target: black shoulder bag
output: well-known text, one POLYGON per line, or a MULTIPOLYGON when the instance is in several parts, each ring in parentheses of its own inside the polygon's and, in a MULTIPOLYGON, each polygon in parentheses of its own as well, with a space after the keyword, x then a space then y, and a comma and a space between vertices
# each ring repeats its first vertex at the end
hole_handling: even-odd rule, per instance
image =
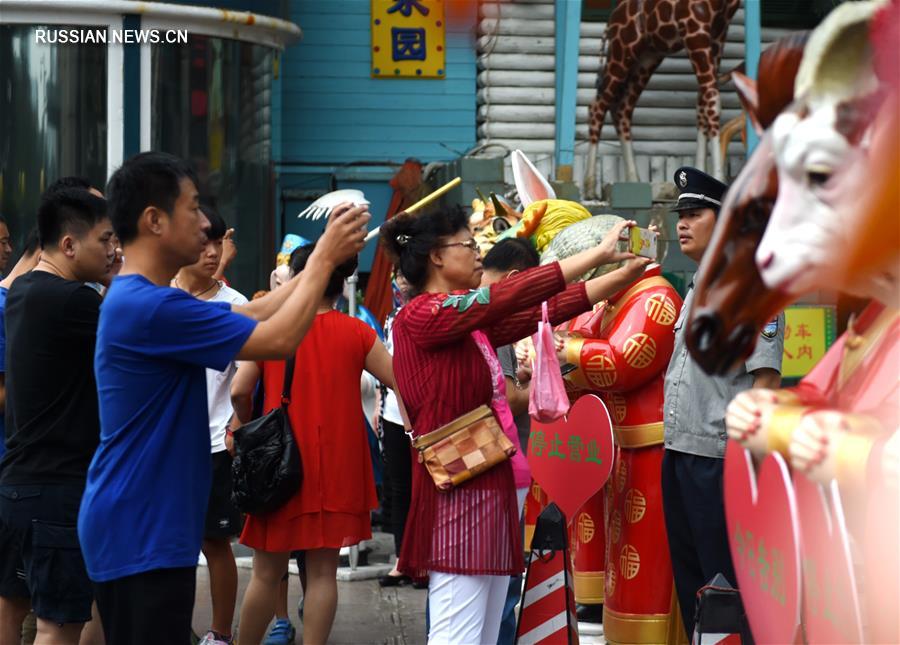
POLYGON ((298 447, 295 440, 288 414, 295 361, 292 357, 286 361, 284 384, 280 406, 267 414, 236 429, 233 434, 235 456, 232 464, 233 484, 232 501, 241 512, 256 515, 264 515, 279 508, 298 492, 302 481, 302 464, 298 447))

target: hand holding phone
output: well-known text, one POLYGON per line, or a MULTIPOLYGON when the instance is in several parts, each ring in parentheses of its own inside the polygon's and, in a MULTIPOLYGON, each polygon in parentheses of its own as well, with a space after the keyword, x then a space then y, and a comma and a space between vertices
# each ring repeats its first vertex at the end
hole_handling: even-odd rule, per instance
POLYGON ((638 227, 631 227, 629 231, 628 250, 632 253, 638 256, 653 259, 657 259, 658 236, 658 232, 638 227))

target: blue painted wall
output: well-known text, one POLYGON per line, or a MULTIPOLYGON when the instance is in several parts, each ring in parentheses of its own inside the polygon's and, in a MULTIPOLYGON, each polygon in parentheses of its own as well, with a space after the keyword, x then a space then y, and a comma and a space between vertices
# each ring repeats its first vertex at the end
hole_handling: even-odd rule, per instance
POLYGON ((289 18, 303 29, 303 40, 285 51, 282 61, 282 158, 284 162, 311 161, 335 164, 363 160, 401 162, 411 156, 424 162, 455 158, 476 144, 476 65, 474 33, 476 3, 472 3, 470 19, 464 24, 448 24, 446 36, 446 79, 371 79, 370 0, 291 0, 289 18))
MULTIPOLYGON (((371 79, 370 0, 291 0, 289 19, 303 29, 303 40, 287 48, 281 56, 279 77, 272 89, 280 95, 273 103, 273 153, 277 175, 277 236, 292 232, 314 239, 321 232, 322 222, 313 224, 295 217, 310 201, 285 197, 282 192, 322 185, 324 177, 333 176, 334 187, 362 189, 371 203, 372 227, 382 223, 393 193, 387 183, 398 165, 412 156, 423 163, 457 158, 476 144, 476 65, 475 46, 476 2, 472 2, 464 22, 448 23, 446 35, 446 78, 442 80, 371 79), (384 166, 354 165, 354 162, 381 162, 384 166)), ((360 257, 360 269, 367 272, 374 256, 375 242, 371 242, 360 257)))

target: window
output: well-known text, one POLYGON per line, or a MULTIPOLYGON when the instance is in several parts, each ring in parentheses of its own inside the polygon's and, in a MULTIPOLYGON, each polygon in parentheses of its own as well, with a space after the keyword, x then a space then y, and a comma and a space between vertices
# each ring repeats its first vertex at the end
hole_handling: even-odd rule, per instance
POLYGON ((85 176, 101 189, 105 186, 107 169, 107 46, 103 44, 35 44, 35 31, 46 27, 31 25, 0 25, 0 168, 0 213, 7 219, 17 253, 29 229, 36 224, 35 217, 41 194, 49 184, 62 176, 71 175, 85 176))
POLYGON ((199 176, 201 200, 209 202, 235 231, 238 254, 229 271, 233 286, 249 297, 256 290, 267 287, 269 274, 274 265, 274 217, 271 160, 271 84, 273 73, 273 51, 269 48, 238 41, 191 34, 188 44, 153 47, 152 53, 151 94, 151 149, 169 152, 192 162, 199 176))

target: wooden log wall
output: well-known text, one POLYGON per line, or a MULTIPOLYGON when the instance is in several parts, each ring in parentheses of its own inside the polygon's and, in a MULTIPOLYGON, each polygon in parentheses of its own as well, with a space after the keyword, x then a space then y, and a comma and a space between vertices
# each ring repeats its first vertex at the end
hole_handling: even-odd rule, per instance
MULTIPOLYGON (((555 84, 554 11, 552 0, 481 0, 477 32, 478 142, 487 146, 482 154, 495 155, 518 148, 530 155, 544 173, 551 174, 554 143, 555 84)), ((665 60, 655 73, 639 100, 633 119, 633 138, 637 164, 643 181, 670 181, 675 169, 682 165, 694 163, 697 131, 696 122, 697 83, 687 56, 683 52, 665 60)), ((581 182, 588 143, 588 107, 595 97, 605 23, 583 22, 580 31, 575 170, 576 181, 581 182)), ((598 164, 598 180, 600 184, 624 180, 624 169, 614 128, 608 115, 601 136, 598 164)), ((731 23, 720 67, 720 75, 744 62, 744 11, 740 8, 731 23)), ((740 113, 739 101, 731 82, 721 87, 722 125, 740 113)), ((745 150, 737 137, 728 149, 728 173, 734 177, 743 163, 745 150)), ((786 30, 763 28, 763 47, 785 34, 786 30)))

